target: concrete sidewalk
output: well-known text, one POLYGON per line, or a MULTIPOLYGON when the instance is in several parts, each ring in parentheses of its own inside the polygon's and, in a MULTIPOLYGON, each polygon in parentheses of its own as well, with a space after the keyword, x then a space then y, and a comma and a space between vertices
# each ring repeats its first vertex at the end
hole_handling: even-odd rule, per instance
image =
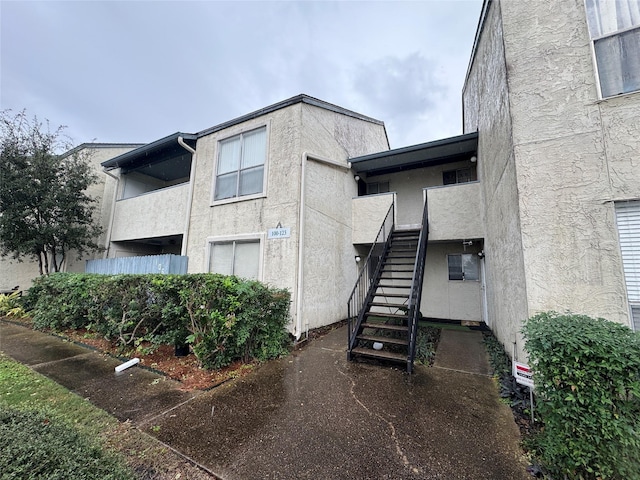
POLYGON ((479 332, 444 331, 436 361, 441 367, 418 367, 411 377, 401 369, 345 361, 346 328, 337 329, 285 358, 268 363, 246 377, 228 383, 208 392, 194 394, 181 391, 178 383, 135 366, 117 376, 113 370, 118 361, 48 335, 0 321, 0 350, 81 395, 122 420, 130 419, 142 429, 214 472, 222 479, 326 479, 359 478, 384 479, 527 479, 526 465, 519 447, 519 435, 508 407, 500 403, 493 380, 486 375, 486 357, 479 332))

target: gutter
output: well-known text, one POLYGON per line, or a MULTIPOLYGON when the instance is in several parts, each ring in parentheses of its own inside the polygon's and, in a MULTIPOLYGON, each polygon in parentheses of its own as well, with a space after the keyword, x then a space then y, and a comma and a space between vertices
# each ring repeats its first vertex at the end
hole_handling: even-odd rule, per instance
MULTIPOLYGON (((303 152, 301 159, 300 186, 299 211, 298 218, 298 260, 297 275, 296 298, 296 326, 294 332, 295 340, 299 341, 302 336, 302 321, 303 299, 304 275, 304 258, 305 247, 304 243, 305 211, 306 171, 306 164, 308 160, 313 160, 320 163, 341 169, 345 171, 349 171, 351 167, 351 163, 344 164, 306 152, 303 152)), ((305 340, 308 339, 309 324, 307 320, 305 324, 305 340)))
POLYGON ((189 235, 193 196, 195 185, 196 155, 196 150, 185 143, 182 136, 178 136, 177 140, 179 145, 180 145, 192 154, 191 160, 190 177, 189 183, 190 183, 186 208, 186 212, 183 237, 182 241, 181 254, 182 256, 186 256, 189 235))

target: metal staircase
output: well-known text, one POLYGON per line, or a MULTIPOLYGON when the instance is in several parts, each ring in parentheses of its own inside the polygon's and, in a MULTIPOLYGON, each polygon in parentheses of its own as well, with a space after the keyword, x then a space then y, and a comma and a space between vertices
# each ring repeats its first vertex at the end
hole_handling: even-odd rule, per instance
POLYGON ((415 345, 422 287, 428 235, 428 225, 425 206, 422 229, 410 230, 395 230, 392 221, 390 228, 386 217, 377 241, 373 246, 349 301, 349 312, 348 325, 349 335, 348 358, 363 357, 406 363, 408 372, 412 373, 415 354, 415 345), (361 298, 359 304, 354 300, 361 298), (366 289, 366 294, 359 293, 366 289), (373 272, 370 276, 366 272, 373 272))

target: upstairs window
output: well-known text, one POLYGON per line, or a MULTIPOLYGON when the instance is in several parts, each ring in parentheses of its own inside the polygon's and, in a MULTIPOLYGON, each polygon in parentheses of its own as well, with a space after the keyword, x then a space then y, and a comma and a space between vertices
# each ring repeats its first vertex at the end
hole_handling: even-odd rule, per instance
POLYGON ((366 194, 369 195, 384 193, 389 193, 389 182, 387 181, 385 182, 375 182, 366 184, 366 194))
POLYGON ((266 126, 258 129, 236 135, 220 142, 216 175, 214 201, 262 193, 264 180, 264 168, 266 156, 266 126))
POLYGON ((471 254, 451 254, 447 256, 448 264, 449 280, 458 280, 475 281, 479 280, 479 268, 477 255, 471 254))
POLYGON ((604 98, 640 90, 640 0, 585 0, 589 30, 593 45, 601 96, 604 98))
POLYGON ((455 170, 443 171, 443 185, 448 185, 460 183, 467 183, 472 181, 472 173, 471 168, 464 168, 455 170))

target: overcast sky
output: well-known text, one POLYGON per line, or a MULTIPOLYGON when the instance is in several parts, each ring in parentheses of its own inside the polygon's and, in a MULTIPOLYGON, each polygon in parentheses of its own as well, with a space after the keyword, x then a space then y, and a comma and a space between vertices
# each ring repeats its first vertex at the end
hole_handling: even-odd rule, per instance
POLYGON ((1 33, 0 107, 48 119, 53 126, 64 125, 76 144, 93 141, 111 143, 147 143, 178 131, 193 133, 302 93, 384 121, 392 149, 461 134, 461 92, 481 7, 481 0, 429 0, 410 2, 267 2, 43 1, 0 1, 1 33))

